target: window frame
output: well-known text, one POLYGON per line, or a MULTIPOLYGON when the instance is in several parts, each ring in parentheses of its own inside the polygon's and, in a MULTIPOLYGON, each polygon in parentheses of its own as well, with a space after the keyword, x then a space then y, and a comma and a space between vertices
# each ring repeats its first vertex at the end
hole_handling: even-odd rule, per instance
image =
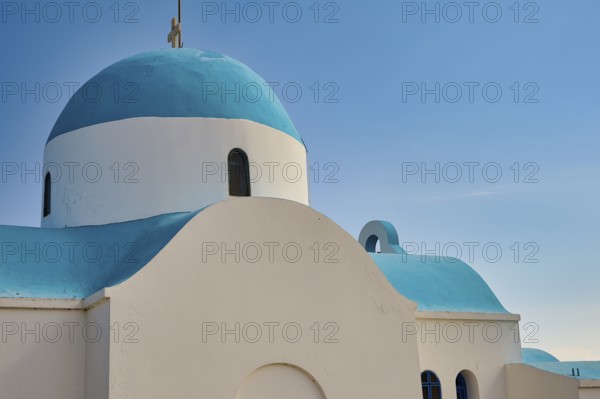
POLYGON ((432 370, 426 370, 421 373, 421 383, 423 394, 423 399, 442 399, 443 396, 442 393, 441 381, 440 381, 438 376, 432 370), (439 393, 439 397, 434 397, 433 388, 438 388, 439 393), (425 375, 425 380, 423 378, 425 375))

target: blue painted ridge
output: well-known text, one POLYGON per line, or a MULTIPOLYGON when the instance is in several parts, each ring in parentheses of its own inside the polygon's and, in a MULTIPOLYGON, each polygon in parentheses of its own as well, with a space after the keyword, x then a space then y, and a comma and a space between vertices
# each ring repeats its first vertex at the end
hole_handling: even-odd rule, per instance
POLYGON ((521 352, 522 354, 522 362, 528 364, 532 363, 545 362, 559 362, 559 360, 548 352, 539 349, 529 348, 522 348, 521 352))
POLYGON ((540 362, 527 364, 530 366, 540 370, 567 377, 579 380, 600 380, 600 361, 575 361, 573 362, 540 362), (575 376, 573 376, 573 371, 575 368, 575 376), (579 375, 577 375, 577 369, 579 369, 579 375))
POLYGON ((379 221, 379 222, 385 230, 388 241, 388 246, 392 248, 397 254, 404 254, 406 253, 403 248, 399 244, 399 240, 397 232, 394 226, 390 222, 384 221, 379 221))
POLYGON ((97 226, 49 229, 9 226, 0 226, 0 298, 84 298, 104 288, 116 285, 128 279, 140 270, 164 248, 183 226, 193 218, 199 211, 190 213, 175 213, 134 221, 97 226))
POLYGON ((106 68, 77 90, 57 120, 47 142, 63 134, 92 125, 138 117, 196 117, 250 120, 280 130, 304 144, 293 123, 279 100, 261 77, 244 64, 232 58, 212 52, 188 48, 182 49, 167 49, 145 52, 125 59, 106 68), (250 83, 247 99, 236 99, 233 94, 226 95, 224 100, 221 95, 224 91, 234 89, 237 83, 241 89, 250 83), (256 85, 263 89, 260 99, 253 103, 256 85))
POLYGON ((376 253, 369 254, 396 290, 401 294, 418 304, 418 310, 425 311, 458 312, 466 312, 500 314, 509 314, 486 283, 477 272, 460 260, 418 255, 376 253))

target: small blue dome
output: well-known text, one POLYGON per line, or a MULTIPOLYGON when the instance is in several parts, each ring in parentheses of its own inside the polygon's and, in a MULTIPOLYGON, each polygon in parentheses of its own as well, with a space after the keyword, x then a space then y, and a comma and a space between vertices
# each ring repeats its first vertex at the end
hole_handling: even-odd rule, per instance
POLYGON ((543 362, 559 362, 559 360, 548 352, 542 350, 531 348, 522 348, 521 352, 522 354, 522 362, 528 364, 543 362))
POLYGON ((164 49, 139 54, 125 59, 106 68, 80 88, 69 102, 59 117, 47 141, 70 131, 97 124, 138 117, 197 117, 251 120, 275 128, 302 142, 297 130, 282 105, 266 82, 247 66, 229 57, 211 52, 193 49, 164 49))

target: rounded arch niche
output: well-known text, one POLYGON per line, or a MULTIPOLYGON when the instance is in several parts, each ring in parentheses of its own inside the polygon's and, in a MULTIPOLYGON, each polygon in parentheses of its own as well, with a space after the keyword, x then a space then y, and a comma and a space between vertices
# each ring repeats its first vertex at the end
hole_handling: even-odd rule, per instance
POLYGON ((271 364, 259 368, 247 377, 237 392, 236 399, 279 399, 283 398, 290 399, 326 399, 322 389, 316 380, 304 370, 289 364, 271 364))

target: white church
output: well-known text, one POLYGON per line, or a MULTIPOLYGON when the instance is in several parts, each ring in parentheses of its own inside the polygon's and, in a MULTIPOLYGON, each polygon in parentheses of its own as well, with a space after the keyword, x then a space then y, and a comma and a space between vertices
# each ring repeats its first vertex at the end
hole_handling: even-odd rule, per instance
POLYGON ((367 222, 357 239, 308 205, 307 148, 285 110, 263 79, 242 63, 214 52, 177 48, 142 53, 110 65, 78 90, 60 115, 45 145, 41 228, 0 226, 0 399, 134 399, 195 398, 214 399, 600 399, 600 362, 562 362, 545 352, 520 347, 519 315, 506 310, 479 274, 462 261, 407 254, 400 245, 394 225, 384 221, 367 222), (118 102, 110 94, 90 101, 91 91, 116 84, 130 91, 118 102), (237 98, 225 91, 233 87, 261 87, 265 95, 237 98), (87 173, 70 175, 65 165, 82 165, 87 173))

